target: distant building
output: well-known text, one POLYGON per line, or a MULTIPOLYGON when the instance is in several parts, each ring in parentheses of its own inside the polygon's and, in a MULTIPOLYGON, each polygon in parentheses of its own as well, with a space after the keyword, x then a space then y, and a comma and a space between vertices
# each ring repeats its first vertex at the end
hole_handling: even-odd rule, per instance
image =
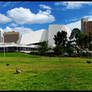
POLYGON ((19 39, 19 32, 11 31, 13 32, 4 32, 3 36, 4 34, 4 43, 8 43, 12 42, 17 43, 19 39))
POLYGON ((81 21, 81 31, 86 34, 89 34, 87 33, 92 32, 92 21, 88 21, 88 19, 84 18, 82 18, 81 21))
POLYGON ((60 32, 63 31, 67 32, 67 37, 69 37, 71 32, 71 31, 67 26, 60 24, 51 24, 53 25, 49 25, 48 30, 48 36, 47 34, 48 40, 48 44, 50 47, 54 47, 55 46, 54 35, 56 35, 59 30, 60 32))

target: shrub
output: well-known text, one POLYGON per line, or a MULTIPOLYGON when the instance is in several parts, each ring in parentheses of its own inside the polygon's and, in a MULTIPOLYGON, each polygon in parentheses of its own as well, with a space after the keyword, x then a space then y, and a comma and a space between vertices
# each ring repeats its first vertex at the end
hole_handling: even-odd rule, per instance
POLYGON ((72 47, 68 48, 67 47, 66 52, 70 55, 68 56, 73 56, 71 55, 75 54, 76 49, 72 47))
POLYGON ((58 55, 62 55, 60 54, 64 53, 64 48, 60 45, 56 45, 58 46, 54 47, 54 49, 53 49, 55 54, 58 55))
POLYGON ((51 49, 49 48, 48 47, 48 42, 46 41, 42 42, 38 45, 38 48, 39 54, 43 55, 49 50, 51 49))

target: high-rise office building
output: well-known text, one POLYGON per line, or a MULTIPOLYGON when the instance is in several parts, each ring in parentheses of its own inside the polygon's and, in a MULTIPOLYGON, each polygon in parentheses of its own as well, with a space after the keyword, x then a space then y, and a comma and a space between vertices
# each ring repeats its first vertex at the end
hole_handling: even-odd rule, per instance
POLYGON ((8 43, 12 42, 17 43, 17 42, 19 39, 19 32, 11 31, 13 32, 4 32, 4 43, 8 43))
POLYGON ((84 18, 82 18, 81 21, 81 31, 85 34, 89 34, 87 33, 92 32, 92 21, 88 21, 88 19, 84 18))

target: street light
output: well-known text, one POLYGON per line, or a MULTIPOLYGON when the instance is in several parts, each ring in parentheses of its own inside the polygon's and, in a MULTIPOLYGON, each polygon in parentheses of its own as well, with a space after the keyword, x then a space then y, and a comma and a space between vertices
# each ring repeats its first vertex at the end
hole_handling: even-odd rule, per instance
POLYGON ((5 56, 5 46, 4 48, 4 58, 5 56))
POLYGON ((5 56, 5 46, 4 39, 3 37, 4 49, 4 58, 5 56))

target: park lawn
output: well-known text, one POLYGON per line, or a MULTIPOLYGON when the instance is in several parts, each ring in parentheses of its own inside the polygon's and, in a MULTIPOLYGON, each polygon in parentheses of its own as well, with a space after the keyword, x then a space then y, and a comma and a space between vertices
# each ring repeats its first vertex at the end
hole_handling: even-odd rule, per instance
POLYGON ((92 63, 90 64, 85 63, 87 62, 85 61, 90 60, 92 61, 92 58, 73 57, 53 57, 41 56, 28 54, 20 53, 6 53, 5 57, 4 58, 3 53, 0 53, 0 91, 12 91, 10 90, 19 91, 19 90, 26 91, 30 91, 30 90, 34 91, 38 90, 37 91, 43 90, 47 91, 47 90, 51 91, 58 90, 62 91, 65 90, 92 90, 92 63), (16 69, 16 67, 22 70, 22 72, 18 74, 15 73, 16 69), (11 65, 7 66, 6 65, 7 63, 11 65))

